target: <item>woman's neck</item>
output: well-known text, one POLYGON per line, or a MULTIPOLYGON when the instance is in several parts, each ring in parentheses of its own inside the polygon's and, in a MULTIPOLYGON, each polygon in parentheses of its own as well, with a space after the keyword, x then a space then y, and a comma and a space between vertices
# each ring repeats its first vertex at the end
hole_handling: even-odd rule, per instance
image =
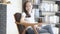
POLYGON ((29 15, 31 12, 32 11, 28 11, 29 15))

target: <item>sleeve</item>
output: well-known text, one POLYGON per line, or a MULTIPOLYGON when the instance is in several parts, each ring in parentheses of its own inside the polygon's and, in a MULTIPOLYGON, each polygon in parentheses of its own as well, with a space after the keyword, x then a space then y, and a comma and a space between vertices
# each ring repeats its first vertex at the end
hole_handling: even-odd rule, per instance
POLYGON ((22 17, 25 17, 27 15, 24 13, 22 13, 22 17))

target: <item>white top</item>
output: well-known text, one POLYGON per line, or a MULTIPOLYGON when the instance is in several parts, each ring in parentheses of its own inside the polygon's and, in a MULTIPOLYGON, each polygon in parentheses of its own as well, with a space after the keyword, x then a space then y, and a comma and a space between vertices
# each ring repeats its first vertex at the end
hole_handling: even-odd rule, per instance
MULTIPOLYGON (((36 22, 35 22, 34 15, 34 11, 32 12, 30 12, 31 17, 26 17, 26 14, 23 12, 22 15, 23 17, 24 15, 25 19, 23 19, 27 21, 27 23, 38 23, 36 22)), ((29 28, 34 29, 30 26, 25 29, 27 30, 29 28)))
POLYGON ((25 13, 21 13, 23 14, 21 15, 25 17, 24 21, 25 20, 30 23, 35 23, 34 14, 32 11, 31 14, 30 12, 31 17, 26 17, 26 14, 25 13))
MULTIPOLYGON (((27 21, 27 23, 35 23, 34 14, 32 11, 31 14, 30 12, 31 17, 26 17, 26 15, 25 13, 22 13, 22 17, 23 16, 26 18, 23 19, 27 21)), ((27 30, 29 28, 33 28, 30 26, 25 29, 27 30)))

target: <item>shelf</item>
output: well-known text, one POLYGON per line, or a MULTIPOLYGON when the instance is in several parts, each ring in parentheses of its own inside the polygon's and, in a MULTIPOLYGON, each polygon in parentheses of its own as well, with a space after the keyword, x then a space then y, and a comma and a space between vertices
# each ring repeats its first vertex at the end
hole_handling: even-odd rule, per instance
POLYGON ((48 16, 55 15, 55 12, 42 12, 42 15, 46 16, 47 15, 48 16))
POLYGON ((46 12, 55 13, 59 11, 40 11, 42 12, 46 12))
POLYGON ((60 11, 59 11, 55 13, 60 13, 60 11))

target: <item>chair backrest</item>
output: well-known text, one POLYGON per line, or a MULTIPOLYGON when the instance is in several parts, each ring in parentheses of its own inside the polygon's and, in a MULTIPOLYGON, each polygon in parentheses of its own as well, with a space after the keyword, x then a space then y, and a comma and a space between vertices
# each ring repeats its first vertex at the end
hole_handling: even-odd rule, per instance
MULTIPOLYGON (((15 13, 14 15, 15 21, 20 23, 21 15, 21 13, 15 13)), ((24 29, 26 27, 20 24, 16 24, 19 32, 19 34, 22 34, 22 32, 24 29)))
POLYGON ((16 22, 20 22, 21 17, 21 13, 16 13, 14 14, 15 20, 16 22))

